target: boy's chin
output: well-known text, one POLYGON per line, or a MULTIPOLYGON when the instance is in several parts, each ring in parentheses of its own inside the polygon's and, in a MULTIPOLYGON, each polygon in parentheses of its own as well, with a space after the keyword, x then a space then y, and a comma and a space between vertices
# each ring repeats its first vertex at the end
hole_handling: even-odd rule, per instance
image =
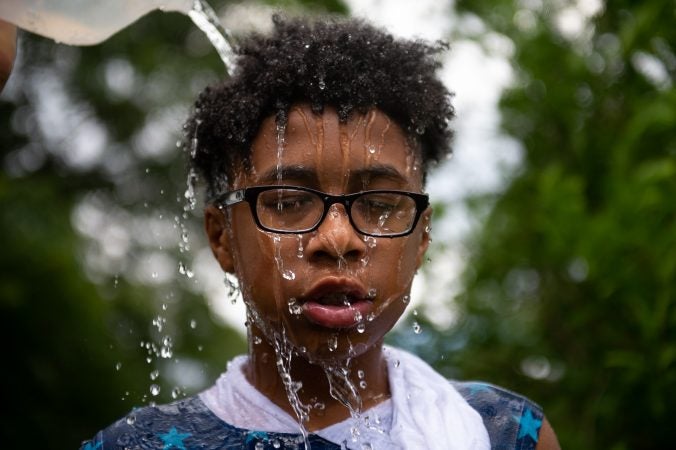
POLYGON ((356 334, 356 330, 341 330, 331 333, 321 333, 321 336, 315 336, 311 339, 295 339, 290 335, 290 343, 294 349, 294 354, 303 358, 312 364, 325 365, 343 365, 350 359, 356 358, 362 355, 382 342, 382 338, 378 339, 374 337, 364 334, 356 334))

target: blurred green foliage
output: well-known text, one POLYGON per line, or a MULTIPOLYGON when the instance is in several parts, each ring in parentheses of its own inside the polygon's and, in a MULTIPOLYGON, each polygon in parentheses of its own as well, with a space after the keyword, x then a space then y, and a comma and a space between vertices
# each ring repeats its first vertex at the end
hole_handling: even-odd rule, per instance
POLYGON ((559 436, 563 448, 654 449, 673 446, 673 418, 676 414, 676 205, 676 9, 672 1, 609 2, 587 23, 570 21, 573 2, 464 0, 458 3, 459 11, 481 17, 489 27, 513 40, 516 83, 501 99, 503 128, 523 144, 523 162, 502 193, 470 200, 475 212, 484 221, 471 243, 461 295, 457 298, 458 322, 449 333, 431 332, 420 350, 445 373, 466 378, 480 378, 517 390, 541 403, 559 436))

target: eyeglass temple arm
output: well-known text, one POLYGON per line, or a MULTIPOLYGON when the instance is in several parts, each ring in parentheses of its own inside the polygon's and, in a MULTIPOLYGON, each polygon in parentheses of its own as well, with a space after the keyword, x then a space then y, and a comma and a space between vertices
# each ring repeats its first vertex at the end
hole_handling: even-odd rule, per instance
POLYGON ((246 189, 240 189, 228 192, 227 192, 218 196, 213 199, 212 203, 222 206, 229 206, 240 202, 245 199, 245 193, 246 189))

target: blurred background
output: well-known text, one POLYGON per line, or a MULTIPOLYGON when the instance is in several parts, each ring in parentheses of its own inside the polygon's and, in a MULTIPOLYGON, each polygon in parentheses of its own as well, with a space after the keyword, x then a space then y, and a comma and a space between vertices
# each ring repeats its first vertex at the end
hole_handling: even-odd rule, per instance
MULTIPOLYGON (((288 14, 327 13, 364 16, 400 36, 447 40, 452 44, 440 75, 457 97, 455 157, 438 167, 428 186, 435 203, 434 243, 414 288, 411 312, 390 336, 390 343, 415 351, 448 377, 485 380, 521 392, 543 406, 565 449, 658 449, 672 446, 676 413, 676 5, 671 1, 586 0, 328 1, 286 0, 236 3, 210 0, 233 35, 270 26, 270 13, 280 9, 288 14)), ((3 413, 0 425, 3 448, 72 448, 137 405, 171 401, 209 386, 232 356, 245 351, 243 302, 230 292, 201 235, 201 195, 193 209, 186 197, 189 186, 181 130, 195 96, 206 86, 225 76, 223 64, 202 33, 181 14, 154 12, 96 47, 69 47, 26 33, 20 34, 16 67, 0 99, 0 287, 3 413)))

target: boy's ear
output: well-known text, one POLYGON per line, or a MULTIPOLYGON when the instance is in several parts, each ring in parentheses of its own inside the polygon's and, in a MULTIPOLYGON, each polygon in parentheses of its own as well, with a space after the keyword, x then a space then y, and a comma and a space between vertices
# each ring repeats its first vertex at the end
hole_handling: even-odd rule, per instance
POLYGON ((209 244, 215 257, 224 271, 230 273, 234 273, 234 261, 232 256, 231 245, 227 230, 227 223, 224 215, 216 206, 210 205, 205 208, 205 229, 209 244))
POLYGON ((419 226, 423 226, 423 231, 419 245, 417 254, 416 259, 416 269, 419 269, 423 263, 425 254, 429 246, 430 242, 431 217, 433 211, 431 207, 429 207, 421 214, 420 222, 419 226))

